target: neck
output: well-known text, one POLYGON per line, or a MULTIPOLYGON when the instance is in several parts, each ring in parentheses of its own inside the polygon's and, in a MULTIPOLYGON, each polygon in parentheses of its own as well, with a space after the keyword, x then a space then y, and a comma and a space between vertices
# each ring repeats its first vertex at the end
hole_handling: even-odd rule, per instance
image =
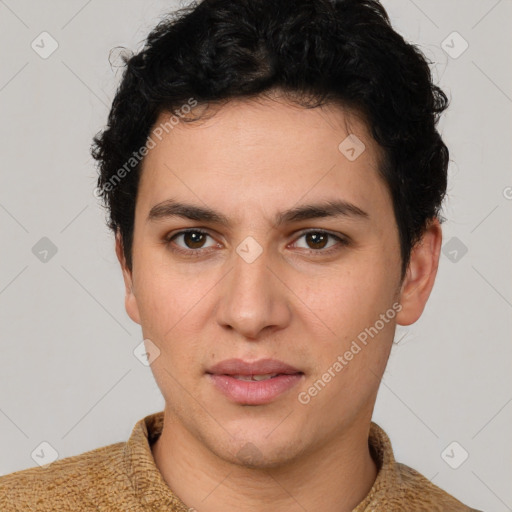
POLYGON ((212 512, 220 510, 224 512, 239 512, 241 502, 246 512, 262 512, 271 509, 291 512, 309 510, 321 510, 325 512, 351 512, 369 492, 377 476, 377 466, 371 456, 368 445, 369 420, 363 425, 358 423, 332 443, 327 443, 313 453, 282 466, 263 469, 248 468, 227 462, 208 450, 178 422, 173 422, 165 412, 163 432, 152 447, 155 462, 165 481, 175 494, 188 506, 200 512, 212 512))

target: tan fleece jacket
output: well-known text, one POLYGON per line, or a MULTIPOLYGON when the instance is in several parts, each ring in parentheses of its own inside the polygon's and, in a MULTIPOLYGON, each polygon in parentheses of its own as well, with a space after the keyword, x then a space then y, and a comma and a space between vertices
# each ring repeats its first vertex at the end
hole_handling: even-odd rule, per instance
MULTIPOLYGON (((153 459, 151 445, 160 435, 163 425, 163 411, 145 417, 137 422, 128 441, 116 443, 77 455, 55 461, 45 466, 26 469, 0 477, 0 512, 47 512, 52 511, 107 512, 141 512, 145 511, 188 512, 194 511, 178 498, 166 484, 153 459)), ((420 512, 476 512, 449 495, 410 467, 395 462, 389 438, 379 426, 371 422, 369 446, 380 471, 369 494, 352 512, 420 512)), ((239 509, 243 512, 243 503, 239 509)))

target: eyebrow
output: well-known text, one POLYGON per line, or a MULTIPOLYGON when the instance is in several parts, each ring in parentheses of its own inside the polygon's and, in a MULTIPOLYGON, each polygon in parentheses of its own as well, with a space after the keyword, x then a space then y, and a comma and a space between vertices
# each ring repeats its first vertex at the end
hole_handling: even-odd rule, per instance
MULTIPOLYGON (((276 227, 288 223, 292 223, 310 219, 332 217, 346 217, 356 219, 369 219, 369 214, 357 206, 349 202, 342 200, 331 200, 318 203, 301 205, 279 213, 275 216, 274 223, 276 227)), ((196 221, 207 222, 223 225, 228 227, 232 224, 225 215, 210 208, 205 206, 198 206, 179 202, 173 199, 169 199, 153 206, 148 215, 146 222, 155 222, 169 218, 178 217, 196 221)))

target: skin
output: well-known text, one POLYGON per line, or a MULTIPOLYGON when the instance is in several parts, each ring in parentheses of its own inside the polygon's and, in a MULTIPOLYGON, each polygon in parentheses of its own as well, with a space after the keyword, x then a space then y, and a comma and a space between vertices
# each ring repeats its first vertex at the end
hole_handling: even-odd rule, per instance
MULTIPOLYGON (((155 462, 168 486, 189 506, 201 512, 222 511, 309 510, 350 511, 367 495, 379 471, 368 450, 368 433, 379 384, 389 356, 396 324, 409 325, 420 317, 435 280, 442 237, 439 222, 433 219, 413 251, 405 279, 401 279, 399 239, 389 191, 376 171, 381 152, 369 134, 363 119, 338 105, 305 109, 275 97, 231 101, 216 108, 212 117, 199 123, 179 123, 145 156, 136 205, 132 272, 126 266, 119 234, 116 239, 116 250, 123 272, 126 289, 125 307, 131 319, 142 326, 143 336, 157 346, 161 353, 150 366, 165 400, 165 424, 161 436, 152 447, 155 462), (275 357, 305 373, 299 384, 266 405, 243 405, 230 401, 212 385, 205 371, 214 364, 233 357, 250 361, 275 357), (402 309, 307 405, 299 402, 298 395, 312 386, 361 333, 398 302, 402 309), (307 204, 343 198, 367 213, 367 217, 349 215, 308 219, 277 226, 272 222, 276 213, 307 204), (175 217, 146 221, 151 207, 168 199, 213 209, 229 218, 230 226, 175 217), (366 144, 365 152, 351 162, 337 148, 350 132, 366 144), (263 248, 259 258, 248 264, 235 250, 250 235, 263 248), (306 229, 312 232, 321 229, 349 240, 347 245, 329 237, 323 247, 303 234, 306 229), (200 228, 208 234, 198 243, 181 235, 168 243, 165 238, 187 228, 200 228), (243 447, 251 447, 252 458, 237 455, 243 447), (172 250, 181 247, 186 255, 172 250)), ((163 113, 156 124, 166 120, 163 113)))

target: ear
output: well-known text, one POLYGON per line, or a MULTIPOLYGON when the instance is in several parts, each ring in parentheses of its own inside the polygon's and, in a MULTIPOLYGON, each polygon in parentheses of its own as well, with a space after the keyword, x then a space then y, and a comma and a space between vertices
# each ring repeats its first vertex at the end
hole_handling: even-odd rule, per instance
POLYGON ((437 272, 439 262, 442 238, 442 230, 438 219, 437 218, 430 221, 422 237, 412 249, 410 260, 404 280, 402 284, 399 296, 399 300, 402 307, 396 318, 399 325, 410 325, 417 321, 420 317, 424 309, 433 287, 437 272))
POLYGON ((120 263, 123 275, 125 286, 125 308, 130 318, 136 323, 141 324, 139 310, 133 288, 132 271, 129 270, 126 264, 126 260, 124 255, 122 238, 120 232, 117 230, 116 237, 115 248, 117 257, 120 263))

